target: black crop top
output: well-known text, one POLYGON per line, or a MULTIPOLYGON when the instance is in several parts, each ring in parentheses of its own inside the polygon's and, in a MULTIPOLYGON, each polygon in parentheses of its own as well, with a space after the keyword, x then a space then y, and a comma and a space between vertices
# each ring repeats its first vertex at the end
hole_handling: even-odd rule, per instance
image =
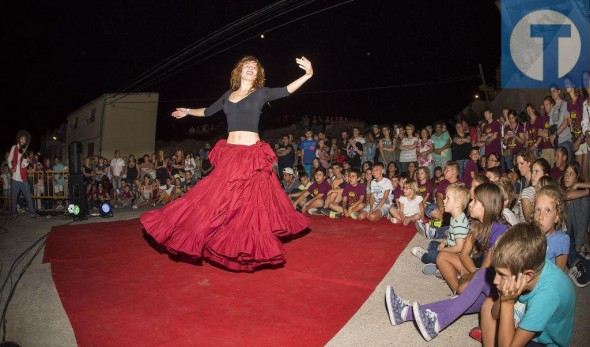
POLYGON ((205 117, 211 116, 222 109, 226 115, 228 127, 228 132, 233 131, 245 131, 258 132, 259 121, 262 108, 266 102, 285 97, 290 95, 286 87, 278 88, 268 88, 264 87, 256 90, 241 100, 235 103, 229 100, 229 97, 233 91, 229 90, 225 93, 215 102, 204 111, 205 117))

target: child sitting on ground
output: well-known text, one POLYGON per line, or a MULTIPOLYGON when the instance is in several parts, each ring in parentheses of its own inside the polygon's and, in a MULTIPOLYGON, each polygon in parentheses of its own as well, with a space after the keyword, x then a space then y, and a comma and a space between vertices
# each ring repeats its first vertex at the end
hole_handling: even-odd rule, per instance
POLYGON ((316 169, 314 174, 315 182, 309 186, 307 190, 302 192, 302 194, 293 202, 293 206, 297 209, 298 207, 301 208, 301 212, 306 213, 314 214, 323 206, 324 202, 324 198, 330 189, 331 188, 329 184, 325 179, 326 174, 326 170, 322 167, 316 169), (307 196, 311 196, 311 200, 306 200, 307 196))
POLYGON ((397 223, 401 222, 405 226, 415 222, 420 219, 424 219, 424 204, 422 196, 418 195, 418 187, 416 181, 410 178, 404 185, 403 196, 398 199, 398 210, 392 205, 390 209, 390 213, 392 217, 392 222, 397 223))
MULTIPOLYGON (((465 185, 461 183, 455 183, 448 186, 444 203, 444 208, 446 212, 451 214, 450 225, 447 238, 441 242, 433 240, 429 242, 428 249, 424 249, 420 247, 415 247, 411 249, 412 254, 419 258, 425 265, 423 269, 423 273, 428 274, 434 274, 436 271, 436 258, 440 252, 448 252, 458 254, 461 252, 463 246, 469 230, 469 225, 468 220, 464 212, 469 202, 469 191, 465 185)), ((439 238, 444 235, 429 235, 429 238, 439 238)))
POLYGON ((304 171, 300 171, 298 177, 300 184, 297 188, 298 191, 289 195, 289 196, 293 202, 294 201, 306 191, 311 185, 310 179, 306 172, 304 171))
POLYGON ((338 163, 334 163, 331 167, 334 176, 327 182, 331 185, 331 190, 326 194, 324 205, 322 209, 320 210, 324 215, 329 216, 332 211, 329 207, 332 203, 339 205, 342 199, 343 189, 347 183, 343 174, 342 173, 342 166, 338 163))
MULTIPOLYGON (((512 228, 499 239, 492 256, 492 265, 496 271, 494 282, 499 295, 492 307, 492 316, 500 323, 485 324, 481 327, 498 324, 497 341, 499 346, 526 345, 531 341, 537 345, 569 346, 572 340, 576 299, 574 288, 564 271, 551 261, 547 261, 546 254, 548 247, 548 240, 536 224, 518 224, 529 227, 512 228), (515 325, 514 310, 516 302, 527 305, 518 327, 515 325)), ((483 335, 489 333, 484 327, 483 335)), ((537 213, 547 213, 545 209, 537 213)), ((551 229, 556 230, 554 224, 551 229)))
POLYGON ((339 217, 342 215, 346 217, 356 218, 356 213, 364 208, 365 206, 366 186, 360 182, 360 171, 356 169, 351 169, 349 175, 349 181, 343 189, 341 205, 334 202, 329 205, 329 207, 332 211, 329 216, 339 217))
POLYGON ((504 180, 502 180, 497 183, 502 193, 504 204, 504 208, 502 212, 502 215, 507 222, 512 226, 519 223, 519 219, 510 208, 511 207, 515 190, 513 184, 504 180))
POLYGON ((376 162, 374 165, 372 170, 374 179, 371 182, 371 192, 369 195, 369 200, 367 205, 359 212, 358 217, 359 220, 368 219, 371 221, 377 221, 381 218, 389 213, 390 205, 390 200, 389 196, 393 189, 391 182, 389 179, 383 176, 384 170, 384 165, 380 162, 376 162))

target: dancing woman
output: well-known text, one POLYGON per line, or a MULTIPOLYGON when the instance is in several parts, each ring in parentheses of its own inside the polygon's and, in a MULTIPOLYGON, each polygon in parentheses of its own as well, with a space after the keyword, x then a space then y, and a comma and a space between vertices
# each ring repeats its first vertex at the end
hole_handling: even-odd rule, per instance
POLYGON ((226 114, 229 134, 227 140, 219 140, 209 155, 214 170, 185 195, 160 209, 148 212, 141 216, 141 221, 147 233, 173 253, 183 253, 215 263, 233 271, 252 271, 263 265, 278 265, 285 262, 284 249, 279 237, 295 234, 307 228, 309 223, 304 215, 296 212, 272 170, 273 164, 277 159, 271 147, 266 143, 259 141, 258 126, 262 107, 269 101, 285 97, 299 89, 313 74, 312 63, 303 56, 295 61, 306 73, 284 88, 264 88, 265 75, 263 67, 255 57, 247 56, 238 61, 231 74, 231 89, 209 107, 196 109, 178 108, 171 115, 178 119, 187 116, 208 117, 222 110, 226 114))

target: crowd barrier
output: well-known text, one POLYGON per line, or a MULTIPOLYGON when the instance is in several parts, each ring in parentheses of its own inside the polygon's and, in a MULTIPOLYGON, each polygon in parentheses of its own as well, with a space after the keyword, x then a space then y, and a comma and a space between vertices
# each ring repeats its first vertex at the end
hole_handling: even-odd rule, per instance
MULTIPOLYGON (((28 170, 28 181, 33 201, 37 210, 47 210, 54 209, 60 200, 67 200, 69 196, 68 185, 69 171, 56 171, 52 170, 44 171, 28 170)), ((1 201, 4 209, 9 210, 11 206, 11 198, 6 189, 3 188, 1 201)), ((20 193, 19 202, 25 198, 20 193)), ((62 202, 60 205, 65 207, 65 202, 62 202)))

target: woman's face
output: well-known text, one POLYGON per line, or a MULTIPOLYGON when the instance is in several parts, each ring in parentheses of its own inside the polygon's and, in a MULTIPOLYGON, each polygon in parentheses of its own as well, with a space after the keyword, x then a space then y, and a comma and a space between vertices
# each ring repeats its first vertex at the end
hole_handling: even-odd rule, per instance
POLYGON ((489 155, 487 159, 487 167, 490 168, 498 167, 500 164, 500 163, 497 157, 493 155, 489 155))
POLYGON ((545 172, 544 174, 542 167, 538 164, 534 163, 536 164, 533 164, 531 174, 531 182, 532 186, 536 187, 540 178, 544 176, 545 172))
POLYGON ((578 176, 575 171, 571 166, 568 166, 565 171, 564 174, 564 184, 566 188, 571 188, 578 180, 578 176))
POLYGON ((414 136, 413 135, 414 129, 412 127, 406 126, 405 131, 408 137, 414 136))
POLYGON ((254 81, 256 79, 258 71, 258 66, 256 62, 254 61, 248 61, 243 64, 242 68, 241 77, 242 80, 250 81, 254 81))
POLYGON ((422 129, 420 133, 421 137, 421 139, 426 140, 428 137, 428 131, 426 129, 422 129))
POLYGON ((517 158, 517 163, 518 169, 521 175, 524 176, 529 174, 530 172, 530 164, 527 160, 526 162, 523 157, 519 156, 517 158))
POLYGON ((436 126, 435 124, 435 132, 437 135, 441 135, 443 130, 442 126, 441 124, 437 124, 436 126))
POLYGON ((509 114, 508 116, 508 120, 511 125, 515 125, 516 123, 516 116, 512 114, 509 114))
POLYGON ((391 161, 388 165, 388 172, 394 172, 394 173, 396 172, 396 168, 394 163, 392 162, 391 161))
POLYGON ((416 169, 416 164, 414 162, 410 162, 408 165, 408 170, 412 172, 414 172, 416 169))

